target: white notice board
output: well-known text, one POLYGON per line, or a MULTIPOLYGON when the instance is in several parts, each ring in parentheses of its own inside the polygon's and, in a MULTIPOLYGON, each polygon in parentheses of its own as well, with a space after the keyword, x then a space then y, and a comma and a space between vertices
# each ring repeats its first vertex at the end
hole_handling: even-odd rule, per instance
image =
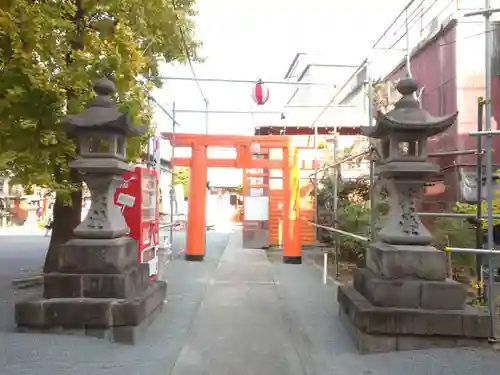
POLYGON ((269 217, 269 197, 254 197, 248 196, 244 198, 244 220, 253 221, 267 221, 269 217))

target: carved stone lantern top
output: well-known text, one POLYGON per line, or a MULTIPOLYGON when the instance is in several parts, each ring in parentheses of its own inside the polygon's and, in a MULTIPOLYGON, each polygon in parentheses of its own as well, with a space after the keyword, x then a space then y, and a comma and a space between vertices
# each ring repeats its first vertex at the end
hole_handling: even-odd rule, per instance
POLYGON ((428 171, 436 168, 426 161, 428 156, 427 143, 429 137, 443 132, 455 122, 458 112, 451 115, 440 117, 433 116, 421 108, 419 103, 414 94, 418 87, 414 80, 409 77, 398 82, 397 89, 402 95, 401 99, 395 103, 394 109, 385 114, 378 112, 375 126, 361 126, 362 135, 376 139, 380 139, 378 150, 381 156, 377 170, 382 173, 388 172, 392 173, 406 170, 411 171, 417 170, 428 171))
POLYGON ((401 99, 395 103, 394 109, 385 114, 378 112, 375 126, 365 126, 361 127, 362 134, 369 137, 379 139, 403 132, 408 136, 413 136, 420 139, 423 136, 427 138, 440 133, 444 131, 454 123, 458 115, 458 112, 450 115, 439 117, 433 116, 426 111, 420 108, 420 105, 414 94, 418 88, 417 83, 411 78, 407 78, 399 81, 396 88, 402 95, 401 99))
POLYGON ((116 90, 114 83, 107 79, 99 79, 93 83, 93 88, 97 95, 94 99, 87 103, 82 113, 66 117, 62 122, 63 127, 69 135, 76 138, 80 158, 70 165, 75 168, 90 167, 88 166, 103 168, 108 163, 115 163, 111 160, 118 160, 126 162, 126 147, 127 137, 141 135, 147 131, 147 127, 137 127, 132 124, 128 114, 119 112, 112 97, 116 90))
POLYGON ((115 101, 110 97, 117 91, 114 83, 108 79, 102 78, 93 82, 93 89, 98 96, 85 105, 85 109, 82 113, 66 117, 62 122, 63 127, 68 134, 77 136, 79 132, 96 131, 100 131, 112 133, 117 133, 126 136, 135 136, 143 134, 146 128, 133 126, 127 113, 118 112, 115 101))

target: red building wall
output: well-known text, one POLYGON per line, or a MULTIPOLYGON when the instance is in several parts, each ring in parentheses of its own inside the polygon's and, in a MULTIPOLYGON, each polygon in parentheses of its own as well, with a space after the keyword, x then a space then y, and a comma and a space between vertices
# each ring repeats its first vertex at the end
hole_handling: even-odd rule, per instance
MULTIPOLYGON (((468 36, 467 41, 474 43, 482 43, 482 40, 469 38, 473 33, 463 24, 453 21, 444 28, 442 33, 422 48, 411 60, 411 69, 414 78, 420 86, 424 88, 421 98, 423 108, 433 115, 440 116, 450 114, 458 110, 459 114, 457 123, 446 132, 431 138, 429 142, 429 152, 476 149, 476 138, 469 136, 470 131, 477 131, 477 99, 484 96, 484 55, 476 56, 474 51, 468 52, 468 47, 463 47, 462 39, 468 36), (457 68, 461 64, 457 59, 458 54, 462 58, 475 59, 481 68, 473 71, 457 68), (460 53, 456 52, 460 47, 460 53)), ((492 128, 497 130, 500 119, 500 28, 493 24, 494 28, 491 90, 492 88, 492 128)), ((461 155, 432 159, 444 168, 454 165, 470 169, 476 165, 476 155, 461 155)), ((400 67, 390 74, 388 79, 394 81, 407 75, 406 65, 400 67)), ((500 149, 500 137, 493 137, 493 149, 500 149)), ((494 164, 500 164, 500 151, 493 156, 494 164)))
MULTIPOLYGON (((477 99, 484 96, 484 53, 480 53, 482 40, 471 39, 472 32, 469 25, 451 21, 440 34, 426 44, 411 60, 412 75, 420 87, 424 87, 421 97, 422 107, 432 115, 441 116, 459 111, 458 122, 445 132, 429 139, 429 152, 475 149, 477 140, 468 133, 477 130, 477 99), (463 64, 463 59, 467 59, 467 64, 463 64)), ((475 171, 477 163, 476 155, 459 155, 431 159, 441 166, 443 172, 440 179, 439 175, 435 185, 428 188, 426 196, 426 210, 435 211, 447 211, 461 198, 459 171, 475 171)), ((500 27, 494 27, 494 36, 492 66, 492 128, 497 129, 500 122, 500 41, 500 27)), ((407 75, 406 66, 402 65, 388 76, 388 80, 394 81, 407 75)), ((493 137, 493 149, 500 149, 500 137, 493 137)), ((500 152, 493 153, 494 164, 500 165, 500 152)))
MULTIPOLYGON (((419 86, 419 90, 423 88, 421 96, 422 107, 435 117, 453 113, 457 111, 456 43, 456 24, 450 24, 441 34, 430 41, 411 59, 411 74, 419 86)), ((457 149, 456 139, 457 125, 455 124, 444 133, 431 138, 429 142, 429 152, 433 152, 457 149)), ((402 65, 387 77, 390 82, 407 77, 407 65, 402 65)), ((453 163, 454 157, 443 157, 432 160, 444 167, 453 163)))
MULTIPOLYGON (((447 115, 459 111, 457 97, 457 66, 456 62, 457 54, 456 40, 457 34, 457 22, 452 22, 418 51, 411 59, 411 67, 412 75, 422 91, 420 97, 423 109, 427 110, 431 115, 438 116, 447 115)), ((458 161, 456 156, 446 156, 438 158, 433 158, 432 162, 439 164, 444 173, 433 177, 434 184, 427 188, 425 198, 422 202, 421 210, 429 212, 443 212, 450 211, 455 203, 459 198, 459 188, 456 168, 447 169, 458 161)), ((455 150, 459 149, 458 130, 460 126, 458 122, 445 132, 430 138, 428 142, 429 153, 455 150)), ((407 74, 406 64, 390 74, 390 81, 404 78, 407 74)))

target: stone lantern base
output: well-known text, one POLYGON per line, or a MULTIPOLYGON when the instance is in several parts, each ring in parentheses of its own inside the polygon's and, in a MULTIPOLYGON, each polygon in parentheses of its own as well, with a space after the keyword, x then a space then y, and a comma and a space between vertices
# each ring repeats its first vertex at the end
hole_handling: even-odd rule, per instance
POLYGON ((149 325, 157 312, 161 311, 166 295, 166 283, 162 281, 151 281, 149 277, 149 265, 139 264, 137 258, 137 242, 127 236, 114 239, 74 239, 63 245, 60 255, 58 272, 46 275, 44 281, 44 293, 43 298, 24 301, 16 305, 15 314, 16 322, 20 330, 28 330, 75 333, 108 339, 112 341, 129 344, 134 344, 143 328, 149 325))
POLYGON ((438 347, 475 346, 487 343, 489 335, 489 318, 487 313, 466 305, 466 292, 461 284, 446 278, 446 258, 444 253, 430 246, 409 246, 374 243, 367 250, 367 267, 355 271, 353 286, 339 286, 338 297, 340 319, 352 337, 360 353, 375 353, 438 347))

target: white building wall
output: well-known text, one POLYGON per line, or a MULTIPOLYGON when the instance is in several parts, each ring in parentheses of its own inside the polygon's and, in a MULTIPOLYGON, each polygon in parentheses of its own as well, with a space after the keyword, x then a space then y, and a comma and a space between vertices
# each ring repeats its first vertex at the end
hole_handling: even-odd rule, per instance
MULTIPOLYGON (((301 82, 311 82, 332 83, 332 86, 301 86, 297 91, 293 99, 289 104, 291 106, 313 106, 309 108, 286 108, 286 118, 282 123, 289 126, 310 125, 314 124, 320 127, 326 127, 339 126, 354 127, 366 124, 366 111, 362 104, 353 108, 349 107, 336 106, 332 103, 332 108, 329 108, 318 118, 323 109, 332 99, 337 94, 337 98, 333 102, 337 104, 342 97, 342 93, 340 89, 356 69, 353 67, 336 67, 316 66, 312 65, 302 77, 301 82)), ((299 63, 296 69, 303 70, 307 64, 299 63)), ((308 59, 309 64, 318 63, 311 58, 308 59)), ((329 63, 340 63, 334 60, 329 63)))

